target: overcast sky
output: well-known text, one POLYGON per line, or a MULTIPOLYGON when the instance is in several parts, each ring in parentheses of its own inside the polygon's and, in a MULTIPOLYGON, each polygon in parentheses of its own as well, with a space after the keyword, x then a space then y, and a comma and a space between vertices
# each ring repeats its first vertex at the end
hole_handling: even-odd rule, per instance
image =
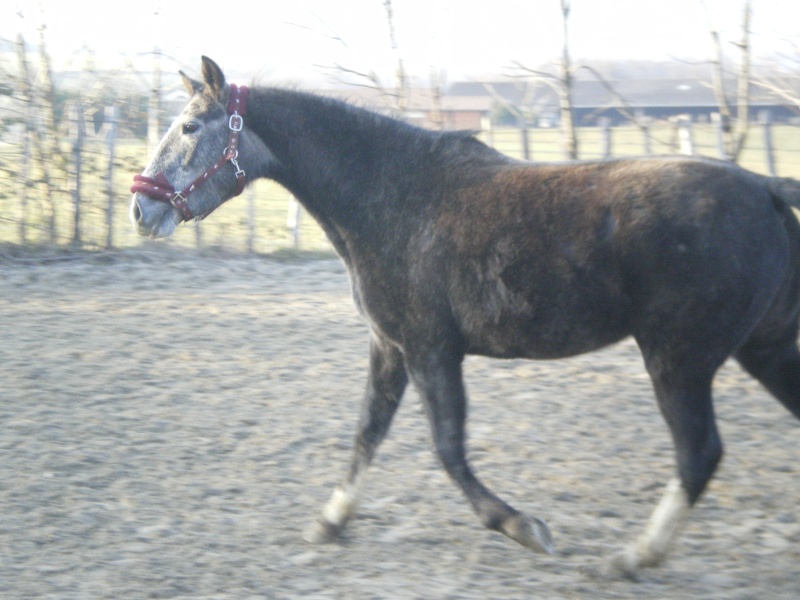
MULTIPOLYGON (((266 81, 302 81, 318 77, 322 67, 338 63, 354 69, 390 73, 394 63, 382 0, 269 0, 234 2, 167 0, 141 0, 137 2, 111 2, 107 0, 5 0, 0 7, 0 38, 13 40, 20 31, 31 44, 37 40, 37 27, 43 20, 47 25, 46 40, 58 68, 80 68, 84 60, 78 50, 83 46, 93 49, 99 66, 119 66, 121 57, 142 56, 157 46, 172 59, 165 62, 164 69, 196 68, 201 54, 209 55, 227 69, 250 73, 266 81)), ((446 71, 448 80, 506 71, 513 60, 534 66, 557 57, 561 47, 559 0, 393 0, 398 46, 409 70, 424 77, 433 66, 446 71)), ((702 60, 709 55, 708 18, 712 19, 730 40, 738 38, 742 1, 733 0, 572 0, 571 48, 574 58, 652 59, 691 58, 702 60)), ((753 0, 753 48, 757 55, 779 52, 797 55, 800 42, 800 0, 753 0)))

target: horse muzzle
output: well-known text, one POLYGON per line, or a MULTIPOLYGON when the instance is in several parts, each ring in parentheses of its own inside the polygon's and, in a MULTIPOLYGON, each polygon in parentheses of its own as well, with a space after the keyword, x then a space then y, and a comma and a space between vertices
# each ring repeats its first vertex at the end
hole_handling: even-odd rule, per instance
POLYGON ((180 212, 170 204, 154 200, 140 193, 135 193, 132 198, 129 213, 129 217, 136 231, 139 235, 153 239, 168 237, 174 232, 177 226, 184 219, 180 212))

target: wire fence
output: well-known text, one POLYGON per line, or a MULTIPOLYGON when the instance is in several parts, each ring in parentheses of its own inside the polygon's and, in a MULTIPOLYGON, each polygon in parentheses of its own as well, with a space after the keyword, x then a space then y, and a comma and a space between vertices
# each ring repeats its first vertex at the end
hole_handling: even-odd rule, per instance
MULTIPOLYGON (((87 249, 128 248, 148 244, 134 233, 127 214, 130 197, 128 190, 134 174, 139 173, 147 162, 146 116, 141 95, 117 97, 110 106, 99 105, 97 100, 86 102, 87 94, 72 95, 53 110, 53 123, 42 125, 41 105, 31 104, 25 93, 17 91, 7 97, 0 110, 0 244, 66 246, 87 249), (44 139, 46 132, 52 136, 49 146, 44 139)), ((273 182, 259 181, 249 187, 244 195, 223 205, 212 217, 192 229, 178 232, 169 243, 174 245, 236 252, 267 253, 282 249, 331 252, 330 245, 317 225, 301 211, 288 192, 273 182)), ((656 123, 645 129, 633 126, 578 128, 579 158, 588 159, 680 152, 719 157, 719 132, 713 123, 656 123)), ((739 164, 756 172, 800 178, 800 130, 794 125, 752 124, 739 164)), ((559 130, 544 128, 521 129, 503 128, 479 132, 481 140, 510 156, 538 161, 561 160, 559 130)))

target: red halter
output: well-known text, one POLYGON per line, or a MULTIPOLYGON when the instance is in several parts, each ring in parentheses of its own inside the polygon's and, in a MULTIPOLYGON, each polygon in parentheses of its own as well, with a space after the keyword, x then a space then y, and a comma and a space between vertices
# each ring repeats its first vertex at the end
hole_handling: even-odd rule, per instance
POLYGON ((129 190, 133 193, 141 193, 155 200, 169 203, 179 210, 186 221, 194 219, 200 220, 207 215, 195 216, 187 204, 187 197, 221 168, 229 161, 236 167, 236 190, 233 197, 241 194, 245 185, 245 171, 240 168, 237 161, 239 136, 244 124, 243 118, 246 114, 247 102, 249 91, 246 86, 238 86, 230 84, 230 95, 227 111, 229 115, 229 133, 228 144, 223 152, 223 156, 211 167, 182 190, 178 191, 169 182, 163 172, 159 172, 153 178, 140 175, 134 175, 134 184, 129 190))

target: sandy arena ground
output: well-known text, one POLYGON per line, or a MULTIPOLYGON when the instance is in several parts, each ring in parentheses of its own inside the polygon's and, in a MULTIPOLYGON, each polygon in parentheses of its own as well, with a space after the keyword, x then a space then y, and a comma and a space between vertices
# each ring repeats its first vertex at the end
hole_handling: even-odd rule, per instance
POLYGON ((365 376, 367 331, 351 303, 346 275, 339 261, 184 255, 162 246, 143 251, 106 255, 65 255, 57 259, 0 257, 0 597, 12 599, 267 598, 271 599, 784 598, 800 598, 800 424, 732 363, 716 377, 716 405, 727 453, 718 475, 664 566, 644 572, 639 582, 606 582, 590 576, 610 553, 639 533, 673 471, 672 448, 634 344, 627 342, 599 353, 557 362, 495 361, 470 357, 465 368, 471 400, 470 457, 480 477, 510 503, 549 522, 558 549, 555 556, 536 555, 483 528, 437 464, 417 395, 410 391, 373 468, 361 509, 340 544, 310 546, 300 536, 346 469, 365 376))

